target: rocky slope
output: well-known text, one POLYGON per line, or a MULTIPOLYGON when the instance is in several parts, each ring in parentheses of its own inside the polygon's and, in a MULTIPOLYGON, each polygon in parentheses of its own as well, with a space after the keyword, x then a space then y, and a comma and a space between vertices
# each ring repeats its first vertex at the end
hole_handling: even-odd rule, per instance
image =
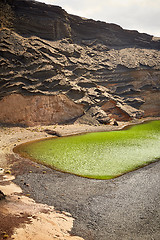
MULTIPOLYGON (((16 0, 12 1, 8 0, 7 3, 11 12, 12 20, 5 21, 9 25, 9 21, 12 21, 12 29, 3 27, 0 32, 0 123, 5 123, 30 125, 62 123, 73 120, 82 123, 89 123, 93 124, 106 123, 112 123, 115 121, 126 121, 144 116, 160 116, 160 41, 147 34, 142 34, 135 31, 124 30, 119 26, 89 19, 84 19, 77 16, 69 15, 62 8, 32 1, 16 0)), ((6 3, 3 3, 0 8, 5 9, 6 3)))

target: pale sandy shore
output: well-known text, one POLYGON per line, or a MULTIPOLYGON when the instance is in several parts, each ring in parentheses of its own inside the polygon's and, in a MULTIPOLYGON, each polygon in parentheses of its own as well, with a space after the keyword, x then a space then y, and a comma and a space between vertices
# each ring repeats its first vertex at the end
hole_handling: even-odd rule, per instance
MULTIPOLYGON (((59 212, 55 210, 53 206, 37 203, 27 195, 24 195, 21 188, 12 182, 15 177, 14 170, 12 173, 13 166, 17 158, 17 155, 13 162, 14 155, 13 150, 14 146, 28 141, 50 137, 44 130, 49 129, 56 131, 63 136, 88 132, 118 130, 129 124, 134 124, 134 122, 130 123, 125 123, 121 122, 118 126, 113 126, 105 125, 97 126, 81 125, 77 124, 67 125, 41 126, 27 128, 17 127, 0 127, 0 168, 2 168, 0 172, 0 190, 6 195, 6 199, 0 201, 0 239, 8 238, 6 239, 25 240, 33 239, 36 240, 51 240, 55 239, 64 240, 79 240, 84 238, 76 236, 71 236, 70 233, 73 225, 74 219, 69 212, 59 212), (9 161, 11 157, 12 161, 9 161)), ((144 120, 139 120, 136 122, 141 122, 144 120)))

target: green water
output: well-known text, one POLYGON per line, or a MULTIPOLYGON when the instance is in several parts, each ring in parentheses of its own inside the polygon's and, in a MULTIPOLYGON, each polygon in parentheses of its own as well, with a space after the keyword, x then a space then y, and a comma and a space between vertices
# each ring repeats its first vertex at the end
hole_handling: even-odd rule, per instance
POLYGON ((68 137, 56 138, 23 144, 15 148, 15 152, 17 152, 36 161, 61 171, 71 173, 85 177, 99 179, 110 179, 143 166, 160 158, 160 121, 153 121, 147 123, 134 126, 126 130, 107 132, 90 133, 82 135, 68 137))

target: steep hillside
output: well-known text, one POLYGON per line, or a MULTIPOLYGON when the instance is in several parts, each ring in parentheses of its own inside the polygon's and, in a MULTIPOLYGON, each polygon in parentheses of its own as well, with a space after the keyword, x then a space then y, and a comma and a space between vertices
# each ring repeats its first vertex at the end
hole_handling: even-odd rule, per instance
POLYGON ((141 34, 136 31, 125 30, 116 25, 82 18, 68 14, 62 8, 32 1, 17 0, 7 2, 0 5, 4 13, 7 5, 11 13, 9 18, 0 25, 4 27, 0 31, 0 110, 0 122, 5 123, 29 125, 62 123, 73 120, 83 123, 97 124, 102 123, 113 123, 115 120, 120 121, 126 121, 144 116, 160 116, 160 44, 159 40, 154 40, 149 34, 141 34), (18 110, 23 108, 23 114, 18 110))

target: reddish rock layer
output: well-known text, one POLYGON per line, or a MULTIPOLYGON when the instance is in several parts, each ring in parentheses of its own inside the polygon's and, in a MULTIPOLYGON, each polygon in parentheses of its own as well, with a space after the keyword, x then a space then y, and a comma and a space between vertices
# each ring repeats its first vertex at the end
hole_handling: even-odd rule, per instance
POLYGON ((83 108, 81 104, 76 104, 63 95, 51 96, 23 96, 19 94, 13 94, 3 98, 0 102, 0 123, 17 124, 29 126, 39 125, 40 124, 47 125, 66 122, 66 121, 77 118, 83 114, 83 108))

